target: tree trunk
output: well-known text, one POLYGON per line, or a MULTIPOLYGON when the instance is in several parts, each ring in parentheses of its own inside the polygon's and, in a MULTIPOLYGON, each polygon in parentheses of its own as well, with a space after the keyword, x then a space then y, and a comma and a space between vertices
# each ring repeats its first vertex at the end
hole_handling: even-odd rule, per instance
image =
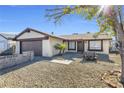
POLYGON ((65 48, 64 50, 63 48, 63 54, 64 52, 65 48))
POLYGON ((120 24, 119 26, 118 29, 119 27, 118 32, 118 40, 120 44, 120 53, 122 63, 121 61, 122 64, 121 65, 121 81, 124 86, 124 32, 120 24))
POLYGON ((124 41, 122 41, 121 44, 120 50, 121 62, 122 60, 121 70, 122 74, 121 72, 121 81, 124 85, 124 41))
POLYGON ((59 55, 61 55, 61 49, 59 52, 59 55))

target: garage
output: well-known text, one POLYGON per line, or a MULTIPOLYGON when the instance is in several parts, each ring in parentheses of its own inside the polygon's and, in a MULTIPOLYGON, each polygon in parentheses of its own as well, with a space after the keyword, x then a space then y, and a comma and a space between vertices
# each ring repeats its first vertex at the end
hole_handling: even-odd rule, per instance
POLYGON ((22 41, 21 44, 22 48, 21 46, 22 49, 21 50, 22 52, 27 51, 33 51, 35 56, 42 56, 42 41, 22 41))

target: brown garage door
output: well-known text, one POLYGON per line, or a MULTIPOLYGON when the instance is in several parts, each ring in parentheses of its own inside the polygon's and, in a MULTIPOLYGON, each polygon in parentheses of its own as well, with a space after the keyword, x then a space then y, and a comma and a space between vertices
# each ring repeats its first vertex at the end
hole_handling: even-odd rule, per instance
POLYGON ((22 49, 23 53, 25 51, 33 51, 35 56, 42 56, 42 41, 23 41, 22 44, 22 49))

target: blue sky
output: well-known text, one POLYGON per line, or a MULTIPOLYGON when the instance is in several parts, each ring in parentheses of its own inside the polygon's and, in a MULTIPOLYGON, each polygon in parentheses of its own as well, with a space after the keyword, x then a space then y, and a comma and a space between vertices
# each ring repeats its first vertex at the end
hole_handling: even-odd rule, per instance
POLYGON ((18 33, 22 31, 26 28, 28 27, 32 28, 45 32, 49 33, 54 32, 54 34, 58 35, 62 35, 76 33, 96 32, 100 30, 99 29, 95 20, 90 21, 84 20, 81 16, 72 14, 74 15, 65 16, 61 23, 62 24, 55 25, 52 21, 48 21, 46 17, 45 18, 46 9, 50 9, 56 7, 54 6, 0 6, 0 32, 11 33, 18 33))

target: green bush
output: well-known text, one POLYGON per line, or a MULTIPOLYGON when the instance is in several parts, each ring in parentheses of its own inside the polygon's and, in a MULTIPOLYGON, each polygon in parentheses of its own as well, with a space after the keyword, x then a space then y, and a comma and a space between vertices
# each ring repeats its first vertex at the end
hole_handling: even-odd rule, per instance
POLYGON ((58 42, 55 46, 54 45, 55 49, 59 50, 59 54, 65 53, 64 52, 64 51, 66 47, 66 45, 64 44, 58 44, 58 42))

